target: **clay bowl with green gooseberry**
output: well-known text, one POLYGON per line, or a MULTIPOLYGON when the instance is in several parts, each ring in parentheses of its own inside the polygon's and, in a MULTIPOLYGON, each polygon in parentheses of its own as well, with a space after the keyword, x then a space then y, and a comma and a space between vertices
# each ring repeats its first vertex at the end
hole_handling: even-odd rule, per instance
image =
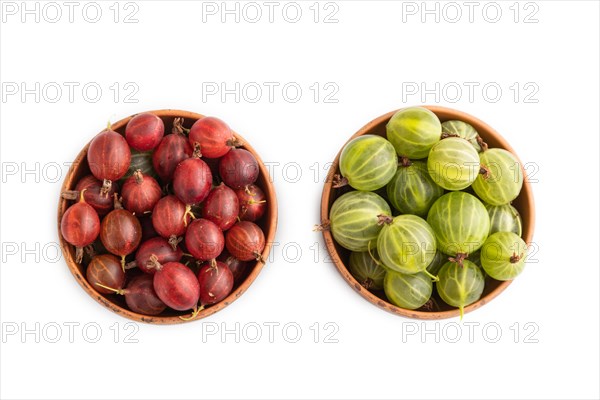
MULTIPOLYGON (((135 218, 139 219, 142 237, 139 241, 140 245, 134 251, 123 257, 120 265, 118 257, 108 254, 101 238, 103 229, 91 245, 93 250, 89 253, 81 251, 65 239, 61 224, 63 217, 69 208, 81 201, 84 190, 79 191, 75 190, 82 178, 95 178, 91 176, 90 161, 88 157, 91 141, 80 151, 69 170, 63 183, 58 208, 58 231, 59 241, 65 261, 74 278, 87 294, 104 307, 121 316, 135 321, 158 325, 177 324, 205 318, 221 310, 239 298, 251 285, 260 273, 271 250, 277 226, 277 203, 275 191, 267 169, 258 154, 245 139, 226 125, 231 142, 227 142, 228 146, 246 154, 250 153, 254 158, 257 171, 252 186, 261 189, 260 194, 263 198, 261 202, 265 207, 252 223, 245 221, 247 227, 252 224, 252 229, 263 231, 262 251, 251 252, 251 258, 244 261, 232 266, 226 246, 224 251, 206 267, 215 266, 217 261, 225 263, 231 271, 233 282, 220 299, 214 303, 204 303, 201 292, 195 307, 191 310, 176 310, 160 302, 160 310, 156 312, 156 303, 143 305, 156 313, 148 314, 133 311, 124 294, 102 289, 90 283, 90 265, 95 252, 96 257, 109 257, 97 262, 100 267, 95 273, 111 265, 120 271, 125 262, 128 267, 123 267, 126 279, 122 287, 127 291, 129 284, 138 279, 136 289, 154 292, 149 274, 134 266, 129 269, 129 265, 136 262, 136 253, 142 244, 153 239, 166 240, 159 237, 152 221, 152 213, 156 208, 141 215, 127 209, 111 211, 126 211, 135 218), (78 193, 77 198, 65 198, 65 193, 78 193), (154 231, 154 235, 145 236, 147 232, 154 231), (77 262, 79 254, 82 258, 81 262, 77 262)), ((203 115, 186 111, 166 109, 164 110, 150 111, 129 116, 111 125, 99 133, 114 132, 123 137, 127 137, 126 128, 131 120, 136 116, 152 114, 161 119, 165 134, 158 141, 173 135, 184 135, 186 144, 188 139, 183 133, 189 131, 196 121, 207 119, 203 115)), ((160 185, 158 196, 161 201, 170 198, 177 198, 174 194, 166 196, 175 190, 173 177, 167 180, 153 169, 152 153, 135 151, 131 149, 131 157, 128 165, 129 169, 126 175, 118 180, 113 180, 111 184, 121 192, 128 176, 138 179, 132 171, 140 170, 144 177, 152 175, 160 185)), ((183 263, 190 267, 186 274, 196 280, 196 287, 200 279, 199 276, 205 268, 191 256, 191 251, 184 240, 184 235, 180 234, 178 240, 173 247, 178 246, 180 262, 163 262, 163 267, 168 264, 178 264, 181 268, 185 267, 183 263)), ((219 172, 218 160, 223 160, 224 156, 220 158, 206 159, 198 152, 193 155, 204 160, 207 169, 211 168, 213 179, 219 172)), ((196 222, 207 218, 199 206, 195 204, 190 206, 190 211, 195 214, 196 222)), ((224 186, 209 180, 207 184, 211 195, 214 190, 224 186)), ((183 219, 188 218, 187 228, 192 227, 192 220, 187 214, 188 210, 183 201, 175 200, 187 209, 183 219)), ((240 222, 236 218, 226 232, 223 227, 223 238, 240 222)), ((103 224, 107 214, 96 210, 103 224)), ((232 193, 245 190, 241 187, 236 189, 228 189, 232 193)), ((183 162, 173 165, 175 176, 177 169, 183 162)), ((219 181, 224 182, 223 176, 219 174, 219 181)), ((157 145, 152 151, 156 151, 161 145, 157 145)), ((185 161, 193 158, 188 154, 185 161)), ((152 299, 157 298, 157 290, 152 299)), ((173 141, 168 141, 170 146, 173 141)), ((154 285, 156 289, 156 279, 154 285)))
MULTIPOLYGON (((321 203, 321 225, 318 229, 322 231, 326 247, 336 268, 347 283, 362 297, 378 307, 394 314, 414 319, 433 320, 462 316, 461 310, 445 303, 437 292, 434 283, 430 300, 420 308, 412 309, 399 307, 390 301, 381 287, 369 288, 363 280, 359 281, 351 271, 350 262, 351 251, 337 242, 327 225, 330 220, 330 212, 335 201, 344 194, 355 191, 346 181, 340 186, 340 157, 346 145, 344 145, 337 155, 330 169, 323 189, 321 203)), ((441 122, 457 120, 471 125, 489 148, 498 148, 508 150, 519 162, 523 177, 523 184, 518 196, 510 203, 521 216, 521 239, 529 246, 533 237, 535 218, 535 207, 532 189, 519 159, 514 150, 506 140, 488 124, 473 116, 461 111, 438 106, 419 106, 432 112, 441 122)), ((511 284, 512 280, 499 281, 485 275, 485 286, 478 300, 464 307, 462 311, 467 313, 480 308, 499 295, 511 284)), ((399 109, 376 118, 364 126, 349 139, 346 144, 361 136, 372 135, 386 138, 386 125, 399 109)), ((374 192, 381 194, 385 199, 385 187, 374 192)), ((470 187, 464 191, 474 193, 470 187)), ((398 215, 399 211, 395 210, 392 215, 398 215)), ((390 210, 395 209, 390 204, 390 210)), ((403 158, 399 158, 400 165, 403 158)))

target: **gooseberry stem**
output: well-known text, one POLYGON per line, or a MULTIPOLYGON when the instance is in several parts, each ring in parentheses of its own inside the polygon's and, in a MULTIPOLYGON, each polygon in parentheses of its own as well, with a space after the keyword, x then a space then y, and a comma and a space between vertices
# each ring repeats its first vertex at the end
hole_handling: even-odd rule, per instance
POLYGON ((490 176, 490 171, 486 166, 482 165, 480 167, 479 174, 483 175, 484 180, 485 179, 488 179, 490 176))
POLYGON ((116 294, 123 295, 125 294, 125 291, 122 289, 115 289, 101 284, 96 282, 95 285, 99 286, 107 290, 110 290, 116 293, 116 294))
POLYGON ((433 282, 437 282, 439 281, 439 277, 432 274, 426 269, 423 272, 432 279, 433 282))
POLYGON ((440 140, 442 140, 451 137, 461 137, 458 134, 452 133, 443 132, 441 135, 440 140))
POLYGON ((171 235, 169 238, 168 242, 171 246, 174 251, 177 250, 177 247, 179 243, 184 239, 180 237, 179 238, 175 235, 171 235))
POLYGON ((349 183, 347 179, 348 178, 342 177, 338 174, 333 175, 332 186, 334 188, 341 188, 348 185, 349 183))
POLYGON ((484 142, 482 138, 478 135, 477 134, 477 139, 476 137, 477 142, 480 146, 482 149, 482 151, 486 151, 488 150, 488 146, 486 142, 484 142))
POLYGON ((204 306, 196 307, 198 306, 194 307, 192 314, 188 317, 180 316, 179 318, 184 321, 190 321, 196 318, 200 311, 204 310, 204 306))
POLYGON ((174 122, 173 123, 172 133, 175 134, 180 134, 185 136, 190 130, 186 128, 183 127, 183 123, 184 119, 179 117, 180 118, 175 118, 174 122))
POLYGON ((152 254, 149 259, 147 263, 147 268, 151 269, 155 269, 158 270, 162 269, 162 265, 160 264, 156 255, 152 254))
POLYGON ((266 200, 254 201, 256 200, 249 200, 248 203, 249 204, 251 205, 258 204, 266 203, 266 200))
POLYGON ((186 205, 184 216, 184 226, 188 227, 187 226, 188 224, 187 219, 188 215, 191 219, 195 219, 196 218, 192 211, 191 210, 191 205, 187 204, 189 205, 186 205))
POLYGON ((137 267, 137 263, 134 259, 134 261, 132 261, 126 264, 125 267, 126 270, 132 269, 137 267))
POLYGON ((86 202, 84 196, 84 192, 88 189, 86 188, 82 190, 81 190, 79 194, 79 201, 77 202, 81 202, 85 203, 86 202))
POLYGON ((198 142, 194 142, 193 149, 194 149, 193 152, 192 157, 195 158, 200 158, 202 157, 201 148, 201 144, 198 142))
POLYGON ((96 254, 96 252, 93 245, 91 244, 84 247, 84 252, 91 258, 93 258, 96 254))
POLYGON ((329 231, 330 229, 330 220, 325 220, 319 225, 314 225, 313 230, 315 232, 329 231))
POLYGON ((375 258, 371 251, 371 241, 368 242, 367 250, 370 257, 373 261, 374 262, 379 266, 383 266, 381 262, 375 258))
POLYGON ((510 258, 510 263, 515 264, 513 263, 517 263, 522 257, 522 253, 521 255, 516 254, 516 252, 513 252, 513 254, 510 258))
POLYGON ((265 262, 264 257, 263 259, 262 254, 255 251, 253 254, 255 256, 256 260, 264 264, 265 262))
POLYGON ((234 147, 239 147, 243 146, 244 143, 243 142, 239 140, 234 136, 226 142, 227 146, 234 147))
POLYGON ((100 191, 101 196, 106 197, 108 197, 108 194, 112 186, 112 181, 107 179, 103 179, 103 184, 100 191))
POLYGON ((137 169, 134 173, 135 180, 137 184, 142 184, 143 182, 143 177, 141 169, 137 169))
POLYGON ((121 200, 116 192, 113 196, 114 198, 114 208, 115 210, 119 209, 123 209, 122 202, 121 204, 121 200))
POLYGON ((382 225, 386 224, 388 225, 392 223, 393 222, 393 218, 390 216, 382 214, 378 214, 380 215, 377 215, 378 219, 378 225, 382 225))
POLYGON ((463 262, 468 256, 468 254, 464 253, 456 253, 458 254, 454 257, 450 257, 447 259, 451 262, 456 263, 462 268, 463 268, 463 262))
POLYGON ((400 156, 400 161, 399 165, 403 167, 407 167, 412 165, 412 163, 408 157, 404 156, 400 156))
POLYGON ((126 264, 125 259, 125 257, 127 256, 123 255, 121 257, 121 266, 124 273, 126 271, 125 264, 126 264))
POLYGON ((79 199, 80 193, 79 191, 75 190, 66 190, 61 193, 61 197, 64 199, 69 200, 75 200, 79 199))
POLYGON ((83 259, 84 251, 85 250, 81 247, 76 247, 75 257, 76 261, 76 263, 81 263, 83 259))

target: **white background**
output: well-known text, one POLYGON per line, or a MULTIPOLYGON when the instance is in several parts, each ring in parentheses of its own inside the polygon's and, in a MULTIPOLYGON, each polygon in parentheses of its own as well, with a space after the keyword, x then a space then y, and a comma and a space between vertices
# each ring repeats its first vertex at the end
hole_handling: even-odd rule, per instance
POLYGON ((81 2, 69 23, 68 8, 59 2, 63 14, 60 22, 50 23, 55 11, 48 8, 37 23, 34 15, 3 13, 0 31, 2 98, 0 114, 2 175, 1 206, 1 398, 300 398, 304 397, 399 398, 599 398, 598 150, 599 70, 599 3, 592 1, 497 2, 503 14, 495 24, 495 9, 479 2, 470 23, 467 4, 457 2, 463 18, 451 24, 456 11, 438 2, 439 22, 431 14, 421 23, 421 3, 342 1, 321 9, 317 24, 311 2, 299 3, 303 13, 297 24, 285 21, 280 2, 270 24, 267 6, 259 2, 263 20, 250 24, 251 10, 236 23, 232 14, 221 24, 220 15, 202 14, 210 5, 195 2, 138 1, 121 11, 115 24, 113 2, 99 2, 103 15, 97 24, 83 19, 81 2), (107 124, 138 111, 174 107, 221 117, 250 141, 268 163, 279 163, 273 174, 279 201, 278 243, 291 243, 287 255, 277 246, 269 263, 245 296, 208 320, 170 327, 141 325, 128 341, 124 339, 136 326, 97 305, 75 282, 62 259, 56 259, 56 205, 66 166, 57 173, 55 166, 72 161, 84 144, 107 124), (327 164, 350 135, 371 119, 401 106, 424 103, 451 106, 480 117, 501 132, 535 173, 537 263, 530 262, 522 275, 497 299, 463 319, 423 323, 382 312, 354 293, 325 258, 321 237, 310 230, 319 220, 319 200, 327 164), (211 84, 279 83, 270 103, 265 85, 262 99, 252 104, 253 92, 239 98, 210 96, 202 89, 211 84), (63 87, 62 97, 54 103, 55 91, 24 96, 10 93, 23 82, 32 90, 38 81, 41 89, 52 81, 63 87), (296 104, 282 96, 281 86, 293 82, 304 90, 296 104), (97 103, 83 97, 81 87, 94 82, 104 90, 97 103), (407 90, 422 85, 435 90, 424 98, 407 90), (302 337, 294 344, 295 329, 281 332, 286 322, 302 329, 302 337), (242 336, 220 335, 223 328, 234 330, 238 322, 242 336), (136 23, 123 23, 124 16, 137 8, 136 23), (65 82, 78 82, 71 102, 65 82), (128 81, 140 90, 126 101, 128 81), (336 23, 323 23, 324 15, 335 11, 336 23), (263 333, 258 343, 250 343, 259 324, 263 333), (330 103, 324 101, 333 86, 339 89, 330 103), (316 100, 310 86, 317 82, 321 90, 316 100), (271 344, 267 325, 277 322, 271 344), (94 344, 95 328, 101 328, 101 338, 94 344), (69 323, 75 323, 73 337, 69 340, 69 323), (466 85, 476 85, 471 99, 466 85), (53 344, 58 325, 62 336, 53 344), (121 88, 116 100, 112 84, 121 88))

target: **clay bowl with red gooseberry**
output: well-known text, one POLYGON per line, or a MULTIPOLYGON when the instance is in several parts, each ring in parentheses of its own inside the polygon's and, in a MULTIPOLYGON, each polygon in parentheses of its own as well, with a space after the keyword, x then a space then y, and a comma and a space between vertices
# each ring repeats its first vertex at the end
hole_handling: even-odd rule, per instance
MULTIPOLYGON (((102 306, 128 319, 151 324, 177 324, 207 317, 221 310, 236 300, 250 287, 261 271, 270 252, 277 226, 277 203, 275 190, 260 156, 244 138, 217 119, 186 111, 166 109, 135 114, 110 125, 91 140, 76 157, 63 182, 58 208, 58 226, 61 249, 68 268, 84 291, 102 306), (185 229, 194 226, 193 237, 187 238, 180 232, 170 237, 158 233, 154 212, 162 200, 162 212, 167 209, 173 216, 178 209, 182 213, 185 229), (153 164, 152 158, 167 137, 179 134, 176 153, 182 158, 165 170, 165 163, 153 164), (222 177, 230 166, 248 159, 254 163, 253 184, 236 187, 239 176, 222 177), (194 124, 201 120, 205 121, 202 132, 209 133, 200 139, 205 147, 185 143, 194 124), (172 287, 165 288, 173 278, 187 284, 195 294, 186 297, 189 293, 171 293, 172 287), (227 150, 211 142, 210 134, 228 131, 227 150), (246 248, 245 235, 260 234, 260 247, 253 251, 246 248), (207 231, 219 236, 219 245, 198 247, 198 241, 207 240, 207 231), (232 196, 236 204, 223 212, 219 205, 232 196), (129 144, 129 152, 121 148, 118 152, 107 143, 111 140, 119 145, 129 144), (225 284, 226 290, 218 301, 211 301, 219 290, 225 284), (110 162, 98 161, 98 154, 116 158, 110 162), (136 264, 141 256, 149 267, 139 269, 136 264), (107 133, 113 136, 101 143, 95 139, 107 133), (244 254, 242 250, 250 255, 245 261, 230 255, 244 254), (85 223, 89 231, 79 232, 76 227, 85 223), (203 177, 209 180, 200 186, 194 182, 203 177), (121 168, 120 176, 109 174, 121 168), (162 295, 169 297, 169 307, 164 300, 162 295), (145 247, 142 256, 138 251, 149 241, 145 247), (197 254, 211 259, 196 259, 197 254), (103 170, 97 165, 104 163, 107 168, 103 170), (166 254, 179 262, 170 262, 166 254), (230 242, 243 247, 230 247, 230 242), (123 177, 122 168, 129 170, 123 177), (102 149, 90 151, 90 146, 102 149), (109 285, 119 285, 116 290, 109 285), (109 283, 100 287, 99 282, 109 283), (156 165, 161 173, 153 169, 156 165)), ((167 143, 161 151, 168 153, 175 145, 167 143)), ((224 139, 222 134, 216 141, 224 139)))

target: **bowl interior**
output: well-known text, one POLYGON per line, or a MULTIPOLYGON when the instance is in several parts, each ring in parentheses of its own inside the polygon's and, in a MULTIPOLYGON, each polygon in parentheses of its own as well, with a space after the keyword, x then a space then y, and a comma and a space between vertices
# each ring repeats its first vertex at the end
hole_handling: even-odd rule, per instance
MULTIPOLYGON (((64 240, 60 232, 60 222, 65 211, 73 202, 61 198, 58 207, 59 238, 62 251, 68 266, 74 276, 85 291, 97 301, 114 312, 136 321, 159 324, 171 324, 187 322, 178 317, 187 314, 169 309, 157 316, 146 316, 133 312, 126 308, 124 297, 119 295, 106 295, 98 293, 87 281, 85 277, 87 262, 87 256, 81 264, 75 263, 75 248, 64 240)), ((265 193, 268 206, 265 214, 257 223, 262 229, 265 235, 266 244, 263 254, 263 259, 267 260, 274 238, 277 222, 277 204, 274 188, 269 177, 268 172, 256 151, 238 134, 234 132, 237 139, 243 143, 241 147, 251 152, 259 162, 260 172, 257 183, 265 193)), ((257 261, 249 264, 242 278, 235 285, 230 295, 222 301, 201 311, 195 320, 209 316, 230 304, 245 292, 260 272, 263 266, 262 262, 257 261)), ((81 151, 71 167, 60 191, 73 190, 80 179, 90 173, 87 158, 88 143, 81 151)), ((175 117, 184 117, 184 128, 190 128, 195 121, 203 117, 202 115, 185 111, 175 110, 150 111, 161 118, 165 125, 165 134, 171 133, 175 117)), ((112 129, 124 135, 126 125, 134 115, 112 124, 112 129)), ((128 261, 133 260, 135 252, 127 257, 128 261)))
MULTIPOLYGON (((346 266, 349 261, 350 251, 337 244, 328 230, 323 232, 326 246, 336 267, 343 277, 351 286, 356 291, 366 299, 379 307, 396 314, 418 319, 439 319, 453 317, 459 315, 459 310, 444 303, 434 290, 433 303, 416 310, 409 310, 398 307, 390 303, 382 291, 372 293, 363 288, 349 272, 346 266)), ((423 106, 436 114, 442 122, 449 120, 460 120, 471 124, 490 147, 506 149, 517 156, 512 148, 505 139, 492 128, 480 120, 466 113, 444 107, 434 106, 423 106)), ((529 244, 532 240, 534 224, 534 203, 531 188, 524 172, 524 183, 520 194, 512 203, 521 215, 523 222, 523 239, 529 244)), ((341 195, 352 189, 347 186, 339 189, 332 188, 332 179, 335 174, 339 174, 339 165, 340 150, 331 167, 324 187, 321 208, 321 219, 326 222, 329 218, 329 211, 334 201, 341 195)), ((487 277, 484 291, 480 300, 464 308, 465 313, 480 307, 497 296, 509 285, 512 281, 498 281, 487 277)), ((365 134, 372 134, 386 137, 386 124, 396 111, 392 111, 375 119, 367 124, 351 137, 348 141, 365 134)))

